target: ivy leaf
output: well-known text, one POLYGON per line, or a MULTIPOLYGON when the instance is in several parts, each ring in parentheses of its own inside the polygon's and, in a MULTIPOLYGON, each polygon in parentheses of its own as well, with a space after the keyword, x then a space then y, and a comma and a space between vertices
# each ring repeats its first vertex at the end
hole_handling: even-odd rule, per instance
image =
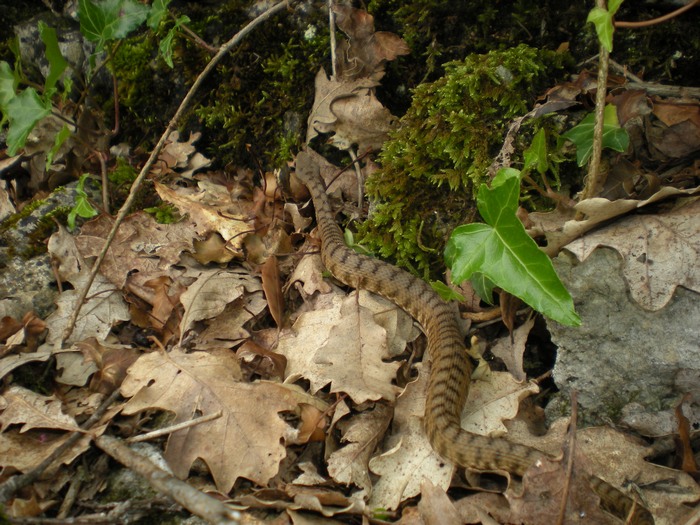
POLYGON ((614 16, 618 10, 623 1, 624 0, 609 0, 607 6, 608 10, 612 16, 614 16))
POLYGON ((101 51, 108 40, 124 38, 128 34, 144 22, 149 14, 150 8, 133 0, 79 0, 79 6, 78 10, 80 22, 80 30, 87 40, 96 42, 96 51, 101 51))
MULTIPOLYGON (((562 135, 564 137, 572 141, 577 146, 577 162, 578 166, 583 166, 589 159, 592 153, 593 147, 593 137, 595 122, 595 113, 590 113, 577 125, 562 135)), ((625 151, 629 144, 629 137, 625 129, 620 127, 615 106, 609 103, 604 110, 604 122, 602 142, 603 148, 609 148, 619 152, 625 151)))
POLYGON ((479 212, 488 224, 468 224, 456 228, 449 239, 445 252, 445 258, 452 271, 452 280, 457 283, 470 278, 475 273, 480 273, 498 286, 521 299, 545 315, 562 324, 575 326, 580 324, 580 319, 574 310, 573 300, 559 279, 550 260, 527 234, 522 224, 516 216, 520 185, 519 171, 511 169, 499 171, 490 188, 483 183, 480 187, 477 199, 479 212))
POLYGON ((8 103, 16 96, 15 89, 17 82, 14 74, 8 63, 4 61, 0 61, 0 108, 3 113, 3 121, 5 120, 8 103))
POLYGON ((171 0, 154 0, 147 17, 147 24, 151 29, 155 31, 158 27, 160 23, 165 16, 167 12, 167 8, 171 0))
POLYGON ((464 296, 441 281, 430 281, 430 285, 436 293, 440 295, 442 299, 449 302, 453 300, 460 301, 460 302, 465 300, 464 296))
POLYGON ((547 171, 548 167, 547 148, 544 128, 541 128, 534 137, 530 145, 524 152, 524 171, 534 167, 542 176, 547 171))
POLYGON ((177 19, 174 27, 170 29, 168 33, 161 41, 159 45, 159 49, 162 56, 167 65, 172 69, 174 66, 172 59, 172 52, 174 36, 180 30, 180 26, 190 22, 190 18, 184 15, 177 19))
POLYGON ((490 305, 494 305, 493 295, 493 291, 495 287, 494 283, 481 273, 480 272, 476 272, 471 275, 469 280, 478 296, 485 302, 490 305))
POLYGON ((608 52, 612 52, 612 39, 614 30, 612 13, 599 7, 594 7, 589 13, 586 21, 594 24, 598 38, 601 44, 608 52))
POLYGON ((24 146, 27 137, 38 121, 50 114, 51 110, 50 102, 43 102, 33 88, 27 88, 21 93, 10 100, 7 105, 7 116, 9 121, 9 125, 6 142, 8 146, 8 155, 11 156, 15 155, 18 149, 24 146))
POLYGON ((45 46, 45 55, 49 63, 50 70, 45 83, 45 88, 46 92, 51 92, 55 86, 58 80, 68 65, 59 48, 55 29, 48 26, 43 22, 40 21, 38 25, 41 39, 45 46))
POLYGON ((75 229, 75 223, 77 216, 87 219, 93 217, 98 213, 89 202, 88 196, 84 190, 84 185, 86 180, 89 175, 84 173, 80 178, 76 187, 75 205, 70 211, 67 218, 68 229, 72 231, 75 229))

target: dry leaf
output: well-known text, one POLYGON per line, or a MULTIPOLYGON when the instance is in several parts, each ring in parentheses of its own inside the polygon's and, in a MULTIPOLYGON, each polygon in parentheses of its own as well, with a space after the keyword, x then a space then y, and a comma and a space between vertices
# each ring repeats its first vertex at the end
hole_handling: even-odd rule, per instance
POLYGON ((349 82, 339 82, 326 76, 321 68, 315 78, 315 100, 309 116, 306 141, 309 142, 320 133, 334 133, 333 142, 339 149, 347 149, 356 143, 360 151, 371 149, 378 151, 388 136, 388 132, 395 126, 396 120, 387 109, 376 99, 373 88, 378 84, 374 80, 363 78, 349 82))
POLYGON ((282 442, 295 431, 280 418, 279 412, 296 411, 300 403, 307 403, 325 410, 323 403, 290 386, 264 382, 250 384, 239 382, 240 374, 235 354, 228 350, 186 353, 177 348, 168 353, 155 352, 141 356, 130 369, 121 387, 122 396, 131 398, 124 408, 124 415, 130 415, 148 409, 159 409, 174 412, 176 423, 189 420, 196 415, 205 415, 221 411, 221 418, 171 434, 166 445, 165 457, 175 474, 182 479, 186 478, 194 461, 198 458, 206 461, 219 491, 228 493, 238 478, 246 478, 263 486, 278 472, 279 462, 287 455, 282 442))
POLYGON ((296 337, 287 332, 282 333, 277 351, 286 356, 288 361, 286 382, 303 377, 310 381, 312 394, 330 383, 332 392, 342 392, 347 394, 357 403, 381 399, 393 400, 398 390, 392 383, 400 363, 384 361, 391 357, 386 329, 377 324, 376 314, 398 308, 392 303, 372 296, 361 290, 359 302, 355 293, 348 295, 321 295, 314 311, 301 314, 293 326, 296 337))
POLYGON ((277 259, 274 255, 270 255, 266 260, 262 267, 261 272, 262 286, 270 313, 278 327, 283 326, 284 298, 281 286, 281 279, 277 259))
POLYGON ((639 215, 631 216, 568 244, 566 248, 583 262, 597 246, 608 246, 617 250, 623 257, 623 273, 633 299, 645 309, 652 311, 661 309, 670 301, 677 286, 683 286, 691 290, 700 291, 700 223, 697 219, 700 215, 700 201, 696 200, 685 206, 678 207, 668 212, 655 215, 639 215))
POLYGON ((247 271, 241 269, 235 270, 203 269, 197 272, 196 279, 179 298, 185 310, 180 326, 180 338, 184 337, 185 333, 198 321, 213 318, 222 313, 227 305, 247 293, 252 293, 261 290, 260 280, 251 276, 247 271))

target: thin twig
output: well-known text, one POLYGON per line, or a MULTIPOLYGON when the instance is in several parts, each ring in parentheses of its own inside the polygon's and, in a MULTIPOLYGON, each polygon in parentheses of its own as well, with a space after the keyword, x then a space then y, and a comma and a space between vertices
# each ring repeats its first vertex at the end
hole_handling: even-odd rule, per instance
MULTIPOLYGON (((603 186, 606 178, 606 173, 600 173, 600 165, 602 149, 602 138, 604 121, 604 117, 608 68, 609 53, 605 47, 601 43, 600 48, 595 108, 595 122, 592 154, 589 163, 585 186, 582 192, 581 200, 594 197, 603 186)), ((606 0, 596 0, 596 6, 606 10, 606 0)))
POLYGON ((330 42, 331 60, 332 74, 333 78, 337 80, 337 48, 335 24, 335 19, 333 11, 333 0, 328 0, 329 20, 329 30, 330 42))
POLYGON ((126 439, 126 443, 132 443, 143 442, 187 428, 220 418, 223 414, 221 410, 217 412, 200 417, 153 431, 126 439))
POLYGON ((613 26, 621 28, 639 28, 646 27, 662 23, 680 15, 694 7, 700 3, 700 0, 692 0, 691 2, 667 14, 657 18, 645 21, 635 22, 615 21, 613 26))
POLYGON ((225 44, 220 49, 199 75, 184 98, 138 176, 131 186, 130 193, 118 213, 111 230, 106 239, 104 245, 91 270, 88 280, 81 290, 76 302, 76 306, 72 313, 62 337, 62 344, 68 340, 73 331, 83 304, 119 227, 129 212, 136 198, 138 191, 158 156, 171 132, 175 129, 179 120, 185 112, 205 79, 224 57, 259 25, 287 7, 291 2, 284 0, 276 4, 254 19, 225 44))
POLYGON ((557 524, 564 524, 568 499, 573 471, 573 467, 576 441, 577 419, 577 392, 572 389, 571 396, 571 404, 572 408, 571 421, 569 431, 568 455, 567 460, 566 475, 562 491, 559 514, 557 524))

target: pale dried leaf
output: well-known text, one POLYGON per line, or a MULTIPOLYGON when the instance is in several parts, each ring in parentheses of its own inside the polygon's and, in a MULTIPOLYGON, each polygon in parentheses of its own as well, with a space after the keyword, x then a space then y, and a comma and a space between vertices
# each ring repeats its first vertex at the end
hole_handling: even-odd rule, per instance
POLYGON ((691 290, 700 291, 700 202, 696 200, 685 206, 679 207, 669 212, 655 215, 639 215, 631 216, 568 244, 566 248, 583 262, 597 246, 608 246, 617 250, 623 257, 623 273, 633 299, 645 309, 655 311, 662 308, 670 301, 677 286, 683 286, 691 290))
POLYGON ((78 431, 79 427, 74 419, 62 412, 62 401, 54 396, 43 396, 32 391, 19 386, 11 386, 0 397, 0 406, 3 410, 0 416, 0 432, 7 430, 10 425, 22 425, 19 433, 24 433, 29 430, 39 428, 70 431, 78 431))
POLYGON ((418 507, 426 525, 447 525, 451 524, 460 525, 462 522, 461 516, 448 496, 443 488, 435 486, 430 480, 426 479, 421 485, 421 498, 418 507))
POLYGON ((266 382, 249 384, 237 382, 240 374, 236 357, 230 350, 185 353, 177 348, 168 353, 156 352, 144 355, 129 369, 128 375, 121 387, 121 394, 130 398, 123 411, 127 415, 150 409, 160 409, 174 412, 176 423, 189 420, 197 414, 205 415, 221 411, 223 417, 172 434, 167 441, 165 457, 175 474, 183 480, 188 474, 192 464, 198 457, 207 463, 219 491, 228 493, 238 478, 245 478, 264 486, 277 472, 280 462, 287 454, 281 441, 293 431, 278 415, 284 411, 295 411, 301 402, 323 407, 322 403, 292 387, 266 382))
POLYGON ((293 326, 296 338, 287 333, 281 334, 278 352, 288 358, 287 382, 294 381, 302 376, 311 382, 311 391, 316 392, 331 382, 331 392, 345 392, 357 403, 381 399, 393 400, 398 389, 392 382, 400 363, 384 362, 390 356, 386 330, 377 323, 376 314, 396 308, 393 304, 380 298, 373 297, 361 290, 359 304, 356 293, 346 296, 335 295, 330 299, 320 299, 315 311, 301 314, 293 326))
POLYGON ((353 484, 361 488, 367 494, 371 491, 372 483, 369 475, 368 464, 370 459, 374 452, 378 442, 382 440, 385 432, 391 422, 393 412, 386 404, 378 403, 373 410, 365 411, 347 420, 338 423, 338 427, 342 433, 341 442, 347 444, 332 453, 327 460, 327 467, 328 473, 336 482, 348 485, 353 484))
POLYGON ((527 339, 531 330, 534 325, 534 318, 530 318, 513 331, 512 342, 510 336, 503 337, 498 340, 491 349, 491 353, 503 361, 509 371, 517 381, 524 381, 526 378, 526 374, 523 368, 523 355, 526 348, 527 339))
POLYGON ((315 98, 312 110, 309 115, 306 142, 310 141, 320 133, 334 133, 333 142, 339 148, 346 149, 357 143, 361 152, 371 148, 378 151, 388 136, 388 132, 395 124, 395 119, 385 107, 377 100, 373 90, 377 82, 364 78, 348 82, 340 82, 328 78, 322 68, 316 76, 315 87, 315 98))
POLYGON ((239 258, 243 257, 242 247, 247 233, 255 231, 254 218, 248 213, 252 206, 249 201, 235 200, 220 198, 205 191, 188 188, 176 188, 172 189, 159 183, 154 183, 155 188, 161 199, 174 205, 182 215, 188 216, 184 223, 194 230, 200 237, 204 237, 213 231, 218 232, 227 243, 227 247, 239 258))
POLYGON ((181 337, 198 321, 215 317, 224 311, 226 305, 248 293, 253 293, 261 290, 260 281, 248 272, 243 270, 201 269, 196 279, 179 298, 185 310, 180 326, 180 333, 181 337))

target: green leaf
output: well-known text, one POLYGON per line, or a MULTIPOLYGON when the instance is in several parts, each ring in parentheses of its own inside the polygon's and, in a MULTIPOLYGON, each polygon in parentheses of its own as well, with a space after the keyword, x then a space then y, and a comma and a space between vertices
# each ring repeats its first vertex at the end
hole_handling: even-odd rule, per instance
POLYGON ((586 21, 594 24, 598 38, 601 44, 608 52, 612 52, 613 43, 612 42, 614 30, 612 13, 599 7, 594 7, 589 13, 586 21))
MULTIPOLYGON (((562 137, 570 140, 576 145, 577 151, 577 162, 578 166, 583 166, 589 159, 592 153, 593 147, 593 137, 595 122, 595 114, 592 112, 585 117, 579 124, 562 135, 562 137)), ((602 143, 603 148, 608 148, 620 152, 625 151, 629 144, 629 136, 624 128, 620 127, 615 106, 609 103, 604 110, 604 121, 602 143)))
POLYGON ((81 32, 89 41, 96 42, 97 51, 101 51, 108 40, 121 39, 144 22, 148 15, 150 8, 133 0, 79 0, 79 6, 78 11, 79 15, 81 32))
POLYGON ((546 138, 544 128, 540 128, 534 137, 530 145, 524 152, 524 170, 528 170, 534 168, 542 175, 547 172, 549 165, 547 153, 547 149, 546 138))
POLYGON ((506 170, 501 170, 493 182, 501 176, 500 185, 490 189, 482 183, 477 198, 479 212, 489 224, 468 224, 456 228, 449 239, 445 252, 445 258, 452 271, 452 281, 459 283, 469 278, 475 273, 480 273, 506 291, 518 297, 545 315, 563 324, 576 326, 580 324, 580 319, 574 310, 573 300, 557 276, 550 260, 527 234, 512 205, 513 195, 518 200, 520 179, 511 175, 500 175, 506 170))
POLYGON ((174 36, 180 31, 181 25, 190 22, 189 17, 182 15, 176 22, 175 26, 169 30, 168 34, 162 39, 159 45, 159 49, 162 56, 167 65, 171 68, 174 67, 172 59, 172 52, 174 36))
POLYGON ((12 156, 24 145, 28 135, 39 120, 50 114, 51 110, 50 102, 46 102, 42 101, 33 88, 28 88, 8 102, 7 107, 7 113, 9 124, 7 137, 8 155, 12 156))
POLYGON ((494 305, 493 295, 493 291, 495 287, 495 284, 479 271, 472 274, 469 280, 477 295, 485 302, 490 305, 494 305))
POLYGON ((14 73, 7 62, 1 60, 0 65, 0 110, 2 110, 5 114, 7 110, 7 105, 16 95, 15 90, 17 83, 14 73))
POLYGON ((64 124, 60 131, 56 135, 54 139, 54 144, 50 150, 47 155, 46 162, 46 170, 48 171, 51 167, 53 159, 60 148, 71 135, 71 132, 68 126, 64 124))
POLYGON ((68 65, 59 48, 55 29, 48 26, 41 20, 38 25, 41 38, 45 46, 45 55, 49 63, 50 70, 45 83, 45 89, 47 92, 52 90, 68 65))
POLYGON ((429 285, 430 284, 434 291, 438 293, 444 301, 450 301, 455 300, 460 302, 465 300, 464 296, 441 281, 430 281, 429 285))
POLYGON ((167 8, 171 0, 154 0, 147 17, 147 24, 151 29, 155 31, 158 27, 160 23, 165 16, 167 12, 167 8))
POLYGON ((85 180, 88 178, 89 174, 83 174, 79 180, 76 189, 76 201, 74 206, 70 211, 67 218, 67 222, 68 226, 71 231, 75 229, 75 223, 77 216, 84 218, 90 218, 98 214, 98 213, 90 203, 87 195, 84 189, 85 180))
POLYGON ((613 17, 617 12, 619 8, 623 1, 624 0, 609 0, 607 6, 608 10, 613 17))

